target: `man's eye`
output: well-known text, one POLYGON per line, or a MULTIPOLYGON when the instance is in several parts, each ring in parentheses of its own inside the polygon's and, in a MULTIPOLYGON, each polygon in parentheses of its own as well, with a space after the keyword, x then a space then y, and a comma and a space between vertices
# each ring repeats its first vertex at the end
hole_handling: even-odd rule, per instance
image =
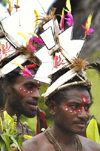
POLYGON ((80 108, 80 104, 75 104, 73 105, 72 105, 69 107, 73 110, 80 108))
POLYGON ((25 85, 25 89, 29 90, 33 90, 31 89, 36 88, 36 85, 32 83, 33 84, 27 84, 25 85))

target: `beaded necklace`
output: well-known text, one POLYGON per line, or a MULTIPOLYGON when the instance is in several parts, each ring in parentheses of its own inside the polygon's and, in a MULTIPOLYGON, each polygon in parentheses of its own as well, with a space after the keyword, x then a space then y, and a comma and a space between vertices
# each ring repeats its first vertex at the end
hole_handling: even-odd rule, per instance
MULTIPOLYGON (((46 129, 44 133, 47 138, 52 145, 54 146, 55 150, 56 151, 62 151, 61 147, 57 141, 54 137, 49 127, 48 129, 46 129)), ((80 141, 78 136, 75 136, 75 147, 76 151, 82 151, 82 145, 80 141)))

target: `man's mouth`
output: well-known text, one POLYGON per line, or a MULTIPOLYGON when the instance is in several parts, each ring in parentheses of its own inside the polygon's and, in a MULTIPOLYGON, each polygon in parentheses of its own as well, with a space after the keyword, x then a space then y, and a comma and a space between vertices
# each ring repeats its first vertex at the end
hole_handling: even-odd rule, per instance
POLYGON ((87 124, 83 123, 78 123, 76 124, 82 127, 83 127, 87 124))
POLYGON ((86 125, 86 121, 77 121, 75 122, 74 123, 74 124, 80 127, 85 127, 86 125))
POLYGON ((39 102, 36 102, 28 101, 27 104, 29 106, 35 110, 37 110, 38 106, 37 107, 38 103, 39 102))

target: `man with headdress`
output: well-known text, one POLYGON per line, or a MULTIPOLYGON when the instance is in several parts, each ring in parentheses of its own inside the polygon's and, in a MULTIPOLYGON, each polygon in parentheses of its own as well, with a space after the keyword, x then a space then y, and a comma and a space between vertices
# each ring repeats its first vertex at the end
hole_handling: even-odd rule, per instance
MULTIPOLYGON (((84 31, 80 25, 85 23, 87 14, 90 14, 88 13, 93 12, 93 19, 94 29, 100 24, 94 20, 98 17, 95 16, 99 16, 99 13, 97 13, 98 9, 99 3, 97 0, 95 4, 95 2, 90 0, 86 1, 79 0, 81 1, 73 0, 75 1, 71 1, 72 6, 73 10, 74 18, 75 16, 74 21, 73 38, 76 38, 83 35, 84 33, 84 31)), ((93 35, 88 38, 88 35, 87 38, 87 42, 86 42, 84 47, 84 51, 81 51, 80 55, 85 58, 86 57, 88 56, 88 61, 91 62, 95 58, 91 57, 92 53, 96 53, 96 51, 90 51, 93 50, 98 50, 99 42, 97 42, 97 38, 94 37, 98 37, 99 33, 98 31, 99 27, 98 29, 97 27, 93 35)), ((87 128, 84 133, 81 134, 84 136, 86 136, 94 140, 99 143, 100 143, 100 138, 98 142, 98 140, 96 136, 99 136, 100 134, 100 125, 97 120, 94 116, 95 115, 91 115, 88 122, 87 127, 87 128), (88 135, 86 134, 87 132, 88 134, 88 135)), ((63 7, 67 4, 68 0, 63 0, 60 2, 59 0, 55 0, 52 6, 55 7, 56 7, 56 14, 58 14, 62 12, 62 7, 63 7)), ((59 20, 59 15, 57 15, 57 16, 59 20)), ((91 67, 92 69, 92 65, 90 65, 91 67)), ((91 114, 93 114, 92 111, 91 114)), ((87 22, 88 24, 88 21, 87 22)), ((95 59, 96 60, 96 57, 95 59)))
MULTIPOLYGON (((69 0, 67 4, 68 13, 65 17, 64 12, 67 9, 63 9, 62 17, 60 26, 60 28, 55 16, 49 14, 43 21, 42 28, 42 32, 40 35, 46 46, 43 47, 37 52, 35 54, 41 61, 42 63, 40 67, 35 76, 35 78, 41 81, 46 82, 50 84, 46 91, 43 95, 46 100, 46 103, 48 107, 49 112, 53 117, 53 121, 52 126, 37 136, 25 142, 24 143, 24 151, 30 151, 34 150, 39 151, 44 151, 48 150, 53 151, 65 151, 69 150, 82 151, 82 150, 87 151, 100 151, 100 145, 92 140, 79 135, 85 130, 87 122, 89 118, 89 109, 92 104, 92 96, 90 91, 91 89, 91 82, 87 79, 85 70, 86 70, 88 66, 86 61, 81 59, 79 56, 80 51, 84 43, 84 40, 72 40, 72 32, 73 28, 69 27, 68 29, 64 30, 64 20, 67 20, 67 24, 72 27, 73 23, 73 18, 71 12, 71 8, 69 0), (41 71, 42 75, 40 76, 41 71)), ((87 34, 86 32, 84 38, 87 34)), ((89 26, 88 32, 90 28, 89 26)))
POLYGON ((5 103, 5 108, 10 116, 12 116, 16 114, 17 118, 17 124, 16 128, 23 134, 33 135, 33 132, 19 122, 21 114, 31 118, 37 115, 38 117, 37 129, 37 133, 41 132, 41 128, 46 126, 46 123, 44 118, 44 114, 38 107, 38 101, 40 96, 38 91, 40 84, 40 82, 34 79, 34 77, 38 68, 39 64, 39 63, 38 59, 34 56, 34 53, 39 46, 44 44, 43 43, 39 38, 35 37, 37 36, 32 37, 33 28, 34 26, 30 23, 33 19, 32 15, 29 19, 30 13, 34 14, 34 10, 32 7, 24 21, 24 16, 23 9, 17 4, 16 4, 13 9, 13 13, 10 9, 11 5, 9 3, 9 8, 7 9, 10 14, 10 15, 1 20, 0 25, 0 76, 2 92, 2 99, 1 104, 3 107, 5 103), (38 42, 36 41, 38 38, 38 42))

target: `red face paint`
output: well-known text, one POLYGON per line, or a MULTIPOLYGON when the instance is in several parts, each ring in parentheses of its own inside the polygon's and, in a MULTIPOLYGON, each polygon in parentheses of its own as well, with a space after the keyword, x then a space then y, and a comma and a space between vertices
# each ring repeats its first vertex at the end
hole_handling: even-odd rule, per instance
MULTIPOLYGON (((85 109, 86 104, 87 106, 88 101, 87 97, 84 93, 81 97, 82 101, 82 103, 80 107, 76 109, 72 109, 69 107, 68 107, 67 103, 65 106, 65 110, 68 112, 72 113, 76 113, 76 114, 80 112, 82 112, 83 108, 85 109)), ((85 110, 87 114, 89 114, 89 110, 85 110)))
POLYGON ((32 90, 27 90, 23 88, 20 87, 19 89, 20 91, 21 92, 26 95, 29 95, 36 91, 37 88, 35 88, 32 90))
MULTIPOLYGON (((81 96, 82 100, 82 107, 86 108, 85 107, 86 104, 87 106, 88 101, 87 96, 84 94, 81 96)), ((87 114, 89 114, 89 110, 85 110, 87 114)))
POLYGON ((29 95, 35 92, 41 84, 40 83, 39 81, 36 81, 36 87, 31 90, 28 90, 21 87, 19 88, 20 92, 21 92, 26 95, 29 95))
POLYGON ((84 93, 81 97, 82 101, 82 104, 83 106, 87 104, 88 100, 87 101, 87 97, 84 93))

